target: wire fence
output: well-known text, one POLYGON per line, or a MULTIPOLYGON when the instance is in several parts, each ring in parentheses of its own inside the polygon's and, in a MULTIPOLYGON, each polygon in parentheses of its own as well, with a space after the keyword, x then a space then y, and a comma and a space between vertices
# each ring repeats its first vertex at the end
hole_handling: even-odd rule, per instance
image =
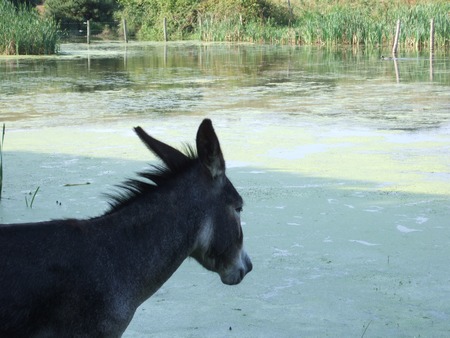
POLYGON ((64 23, 61 26, 61 38, 62 42, 85 42, 89 43, 96 40, 121 40, 128 39, 127 33, 124 27, 126 27, 126 21, 120 21, 96 22, 92 20, 87 21, 64 23))

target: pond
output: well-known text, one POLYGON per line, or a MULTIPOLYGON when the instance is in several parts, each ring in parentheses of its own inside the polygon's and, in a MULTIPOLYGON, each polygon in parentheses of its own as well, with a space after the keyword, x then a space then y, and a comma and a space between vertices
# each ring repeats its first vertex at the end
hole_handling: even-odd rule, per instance
POLYGON ((0 105, 3 122, 16 121, 22 126, 51 126, 65 124, 103 123, 104 119, 111 120, 164 116, 217 113, 238 116, 246 109, 245 115, 255 113, 268 115, 280 119, 294 119, 327 118, 331 121, 348 120, 376 128, 409 130, 438 127, 449 121, 448 91, 450 84, 450 61, 447 55, 436 55, 430 71, 430 62, 427 53, 408 55, 397 62, 398 75, 394 61, 381 61, 382 51, 346 50, 333 50, 305 47, 211 44, 118 44, 105 43, 97 45, 62 45, 62 56, 48 58, 0 59, 0 105))
POLYGON ((234 44, 180 43, 103 43, 62 45, 61 55, 48 57, 0 57, 0 123, 5 123, 3 199, 0 204, 0 223, 34 221, 65 217, 92 217, 109 208, 102 194, 115 191, 114 186, 155 160, 132 132, 132 126, 140 125, 156 137, 178 147, 194 142, 196 129, 204 116, 212 119, 227 161, 229 176, 246 201, 243 217, 246 246, 255 268, 238 287, 222 286, 217 276, 203 270, 193 262, 186 262, 157 294, 139 308, 124 337, 169 337, 420 336, 447 336, 450 307, 442 296, 450 292, 447 273, 450 242, 450 57, 437 53, 431 63, 427 53, 403 53, 397 61, 380 59, 390 51, 234 44), (29 206, 33 192, 39 187, 33 206, 29 206))

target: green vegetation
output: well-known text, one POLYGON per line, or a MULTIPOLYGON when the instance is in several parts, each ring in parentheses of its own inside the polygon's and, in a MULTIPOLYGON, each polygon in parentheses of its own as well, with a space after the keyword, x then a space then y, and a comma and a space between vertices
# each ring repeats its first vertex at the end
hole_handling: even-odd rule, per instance
POLYGON ((29 202, 27 196, 25 196, 25 199, 26 207, 32 209, 34 204, 35 198, 40 188, 39 185, 34 192, 35 193, 29 192, 29 194, 31 197, 30 201, 29 202))
POLYGON ((63 38, 68 37, 76 37, 80 36, 80 32, 84 31, 83 35, 85 35, 86 27, 85 21, 90 20, 90 26, 91 34, 97 36, 101 34, 104 37, 114 38, 118 32, 110 29, 114 24, 114 14, 118 9, 118 4, 116 0, 45 0, 43 10, 45 16, 53 18, 59 23, 63 34, 63 38))
POLYGON ((450 2, 446 0, 394 0, 390 1, 368 0, 44 0, 44 7, 40 6, 41 15, 35 10, 30 8, 30 4, 42 4, 40 0, 0 0, 0 54, 52 54, 58 49, 58 24, 67 31, 79 32, 83 27, 83 21, 91 19, 98 32, 122 33, 122 29, 111 30, 110 25, 114 19, 120 22, 123 17, 127 20, 129 34, 141 40, 160 40, 164 39, 163 18, 167 23, 168 40, 197 39, 208 41, 219 41, 287 44, 304 44, 368 46, 386 46, 392 44, 395 32, 396 20, 402 21, 400 40, 401 47, 412 47, 418 49, 428 47, 430 21, 433 17, 435 24, 435 48, 448 48, 450 44, 450 2))
POLYGON ((40 15, 37 10, 26 5, 20 5, 16 6, 8 0, 0 0, 0 54, 9 55, 48 54, 53 54, 57 52, 59 47, 59 43, 58 26, 55 20, 51 18, 45 18, 40 15))
POLYGON ((122 10, 115 15, 127 18, 130 30, 141 40, 159 40, 163 39, 162 22, 163 18, 167 18, 167 30, 170 39, 201 39, 207 41, 226 41, 295 44, 320 44, 335 45, 339 44, 376 46, 392 44, 397 18, 402 21, 400 44, 409 47, 422 48, 429 43, 429 29, 431 17, 435 19, 435 42, 437 47, 450 45, 450 2, 442 0, 432 1, 409 1, 405 0, 387 1, 367 0, 363 1, 343 0, 332 1, 328 0, 293 0, 289 1, 275 0, 119 0, 122 10))
POLYGON ((369 45, 373 46, 391 44, 394 38, 396 21, 401 19, 401 33, 399 41, 403 46, 420 48, 425 46, 429 43, 430 21, 434 17, 436 30, 435 41, 437 46, 448 46, 450 42, 450 18, 448 14, 450 10, 450 2, 418 4, 414 5, 402 4, 394 1, 393 3, 383 2, 369 3, 364 6, 339 5, 331 6, 326 13, 310 10, 304 11, 294 28, 298 33, 299 43, 307 43, 369 45))
POLYGON ((43 1, 41 0, 8 0, 11 2, 15 5, 17 6, 22 5, 31 5, 35 6, 40 4, 43 1))
POLYGON ((101 22, 111 21, 114 11, 118 9, 117 2, 116 0, 45 0, 45 6, 46 16, 51 16, 61 23, 74 22, 81 22, 90 19, 101 22))

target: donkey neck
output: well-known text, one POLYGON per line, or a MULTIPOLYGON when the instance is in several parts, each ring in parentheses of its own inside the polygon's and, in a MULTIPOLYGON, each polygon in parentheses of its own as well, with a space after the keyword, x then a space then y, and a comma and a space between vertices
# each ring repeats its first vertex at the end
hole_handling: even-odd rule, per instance
POLYGON ((115 234, 114 240, 117 244, 117 249, 121 251, 123 268, 127 274, 127 281, 137 294, 140 302, 144 301, 160 288, 190 254, 195 246, 201 224, 201 214, 196 207, 188 203, 189 199, 186 195, 186 189, 161 189, 160 191, 140 196, 135 201, 111 213, 98 218, 97 222, 108 225, 115 234))

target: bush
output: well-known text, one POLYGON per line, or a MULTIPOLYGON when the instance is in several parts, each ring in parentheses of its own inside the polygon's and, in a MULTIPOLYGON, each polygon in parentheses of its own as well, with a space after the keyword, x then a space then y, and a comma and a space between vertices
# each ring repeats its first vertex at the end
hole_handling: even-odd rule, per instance
POLYGON ((119 18, 123 17, 127 19, 128 28, 131 34, 135 34, 140 40, 163 40, 163 19, 167 18, 167 32, 171 39, 181 39, 193 32, 195 28, 197 20, 197 10, 200 0, 119 0, 122 10, 115 16, 119 18))
POLYGON ((199 28, 200 24, 210 27, 230 28, 235 32, 228 32, 227 36, 236 35, 240 24, 251 23, 270 23, 270 25, 287 25, 293 18, 287 7, 275 4, 267 0, 208 0, 204 1, 196 0, 118 0, 121 5, 122 9, 118 15, 127 19, 129 29, 135 32, 139 39, 161 40, 163 36, 162 25, 163 19, 167 18, 167 31, 171 39, 180 39, 193 34, 200 35, 199 28))

